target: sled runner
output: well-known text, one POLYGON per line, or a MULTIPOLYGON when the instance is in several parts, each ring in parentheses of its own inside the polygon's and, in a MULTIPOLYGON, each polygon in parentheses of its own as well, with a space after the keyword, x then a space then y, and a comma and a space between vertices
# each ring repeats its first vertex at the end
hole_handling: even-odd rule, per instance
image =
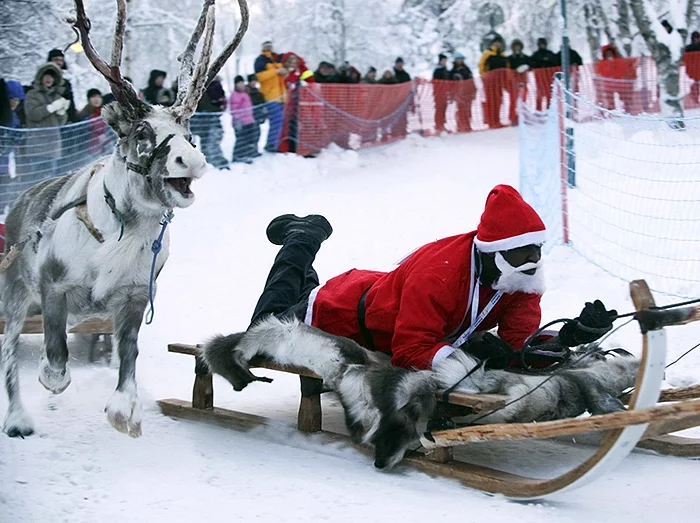
MULTIPOLYGON (((421 438, 422 452, 407 454, 402 463, 432 475, 455 478, 468 487, 517 499, 536 499, 573 489, 591 482, 616 466, 641 442, 640 446, 668 454, 683 455, 678 449, 682 447, 689 456, 700 447, 691 440, 683 444, 671 433, 700 424, 699 386, 661 392, 666 353, 664 326, 681 324, 700 319, 697 307, 664 311, 656 309, 652 295, 644 281, 635 281, 629 286, 643 336, 643 354, 639 373, 626 410, 614 413, 536 423, 498 423, 427 432, 421 438), (571 470, 553 478, 526 477, 455 459, 453 448, 468 445, 473 446, 485 441, 552 438, 592 433, 601 433, 600 445, 593 455, 571 470)), ((191 402, 172 399, 158 400, 162 413, 172 417, 212 422, 241 430, 247 430, 268 423, 266 418, 214 407, 212 374, 200 357, 196 345, 170 344, 168 351, 195 356, 195 380, 191 402)), ((324 391, 323 382, 318 375, 303 367, 282 366, 257 358, 249 362, 250 368, 265 368, 300 375, 301 400, 296 427, 303 433, 320 433, 317 437, 329 441, 343 441, 364 451, 370 450, 350 443, 349 437, 322 430, 321 395, 324 391)), ((474 413, 486 413, 505 407, 507 396, 451 393, 447 400, 450 405, 469 409, 474 413)))

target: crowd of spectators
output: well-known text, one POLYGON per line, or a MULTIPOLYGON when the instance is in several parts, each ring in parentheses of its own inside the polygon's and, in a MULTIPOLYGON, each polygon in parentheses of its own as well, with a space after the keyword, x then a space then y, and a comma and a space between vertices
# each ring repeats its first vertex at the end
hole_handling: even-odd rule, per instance
MULTIPOLYGON (((268 121, 264 152, 297 152, 299 123, 298 107, 301 87, 316 84, 394 85, 412 81, 402 57, 396 58, 392 67, 380 71, 372 65, 363 73, 347 60, 338 66, 322 60, 312 72, 303 58, 293 52, 276 53, 271 40, 266 40, 253 65, 254 73, 245 77, 236 75, 228 97, 219 76, 209 85, 191 122, 192 132, 199 136, 202 149, 209 163, 224 170, 230 163, 221 148, 224 132, 221 115, 228 112, 235 137, 231 162, 250 163, 260 156, 261 125, 268 121)), ((102 106, 114 100, 111 93, 103 95, 96 87, 87 91, 84 105, 76 101, 64 52, 52 48, 45 63, 39 64, 32 83, 24 86, 14 80, 0 80, 0 214, 11 195, 3 187, 10 169, 10 152, 14 151, 16 173, 38 174, 38 179, 67 173, 93 158, 111 151, 113 140, 100 116, 102 106), (25 135, 11 131, 20 127, 36 130, 25 135), (84 121, 89 123, 79 126, 68 125, 84 121)), ((479 97, 472 72, 462 52, 440 53, 432 75, 435 132, 440 133, 446 130, 448 107, 454 106, 454 123, 450 130, 469 132, 473 124, 472 111, 478 101, 482 103, 483 123, 490 128, 502 127, 501 112, 507 110, 509 123, 517 125, 517 98, 528 97, 528 84, 534 91, 536 109, 545 110, 550 103, 553 68, 561 67, 562 53, 551 50, 545 37, 537 39, 537 48, 529 55, 520 39, 511 40, 508 53, 503 38, 495 36, 476 64, 483 88, 479 97), (509 98, 509 107, 504 108, 505 94, 509 98)), ((626 57, 611 43, 601 49, 602 59, 592 66, 597 103, 607 109, 621 108, 632 113, 643 111, 631 85, 638 75, 638 59, 626 57)), ((153 68, 138 95, 147 103, 171 106, 177 97, 177 82, 167 85, 167 71, 153 68)), ((700 107, 700 32, 694 31, 686 51, 686 72, 693 82, 690 89, 689 108, 700 107)), ((571 80, 575 91, 582 59, 576 50, 570 49, 571 80)), ((400 136, 406 133, 407 116, 402 114, 388 132, 400 136)))

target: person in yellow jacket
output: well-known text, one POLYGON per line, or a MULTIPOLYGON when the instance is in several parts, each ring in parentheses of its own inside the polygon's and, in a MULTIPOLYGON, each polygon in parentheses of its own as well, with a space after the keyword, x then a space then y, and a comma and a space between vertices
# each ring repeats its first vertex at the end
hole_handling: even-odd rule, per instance
POLYGON ((503 99, 503 91, 508 90, 507 79, 507 70, 508 62, 503 50, 504 44, 502 38, 496 37, 492 42, 491 46, 483 53, 479 62, 479 70, 483 82, 485 98, 484 105, 484 119, 489 128, 498 128, 502 126, 500 119, 500 111, 503 99))
POLYGON ((262 52, 256 59, 254 67, 257 79, 260 84, 260 90, 265 99, 267 111, 270 123, 265 150, 269 152, 277 152, 279 147, 280 135, 282 129, 284 108, 284 98, 286 90, 285 78, 290 73, 280 62, 280 57, 273 52, 273 45, 269 39, 262 43, 262 52))

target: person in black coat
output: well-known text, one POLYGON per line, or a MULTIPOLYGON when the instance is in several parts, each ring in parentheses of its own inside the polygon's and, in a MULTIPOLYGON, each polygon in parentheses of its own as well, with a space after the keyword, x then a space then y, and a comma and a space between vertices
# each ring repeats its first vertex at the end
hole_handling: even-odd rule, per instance
POLYGON ((510 101, 509 118, 512 125, 518 125, 517 101, 519 95, 524 101, 527 97, 527 76, 530 68, 531 58, 523 52, 525 47, 520 39, 514 39, 511 44, 511 53, 508 57, 508 66, 512 73, 512 80, 510 86, 510 101))
POLYGON ((558 66, 557 55, 547 48, 548 44, 546 38, 538 38, 537 43, 538 49, 531 55, 530 66, 534 70, 537 96, 537 110, 547 110, 551 99, 551 87, 553 76, 555 71, 552 69, 558 66))
POLYGON ((395 62, 394 69, 394 75, 397 83, 404 83, 412 81, 409 73, 404 70, 404 62, 402 58, 398 57, 395 62))
POLYGON ((447 56, 441 53, 438 57, 438 64, 434 70, 432 78, 434 80, 449 80, 449 71, 447 68, 447 56))
POLYGON ((472 130, 471 125, 472 104, 476 96, 476 87, 473 81, 473 75, 470 69, 465 63, 465 56, 460 53, 455 53, 453 57, 453 67, 450 73, 450 80, 458 83, 450 87, 450 94, 456 103, 457 107, 456 118, 456 128, 457 132, 468 132, 472 130))
POLYGON ((438 57, 438 64, 433 73, 432 79, 440 82, 432 82, 432 89, 435 111, 435 131, 438 135, 445 130, 446 116, 446 111, 448 103, 448 92, 447 85, 441 82, 449 79, 450 73, 447 67, 447 56, 441 53, 438 57))

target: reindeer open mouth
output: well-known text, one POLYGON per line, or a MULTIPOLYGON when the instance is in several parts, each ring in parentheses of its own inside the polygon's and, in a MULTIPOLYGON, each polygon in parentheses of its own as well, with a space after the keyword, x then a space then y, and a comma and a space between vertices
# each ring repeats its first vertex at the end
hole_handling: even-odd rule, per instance
POLYGON ((172 187, 184 197, 187 198, 191 197, 194 195, 190 188, 193 178, 181 177, 177 178, 166 178, 166 183, 172 187))

